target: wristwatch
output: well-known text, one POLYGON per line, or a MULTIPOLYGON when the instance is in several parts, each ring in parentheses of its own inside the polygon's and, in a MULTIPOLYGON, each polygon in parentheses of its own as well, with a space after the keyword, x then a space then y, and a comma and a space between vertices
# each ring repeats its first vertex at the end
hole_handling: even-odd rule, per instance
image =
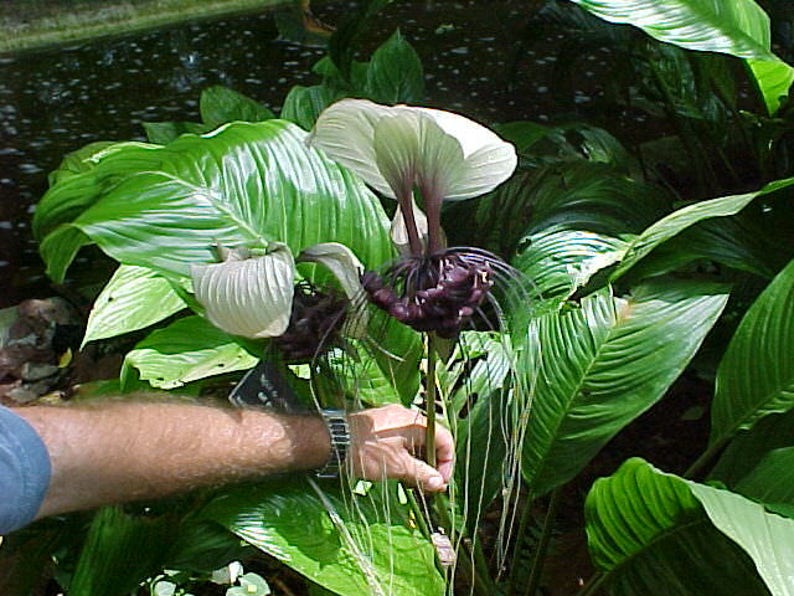
POLYGON ((322 409, 320 413, 330 434, 331 452, 329 458, 321 469, 315 472, 316 477, 323 479, 334 479, 339 477, 343 469, 347 454, 349 450, 351 442, 349 427, 345 410, 333 409, 322 409))

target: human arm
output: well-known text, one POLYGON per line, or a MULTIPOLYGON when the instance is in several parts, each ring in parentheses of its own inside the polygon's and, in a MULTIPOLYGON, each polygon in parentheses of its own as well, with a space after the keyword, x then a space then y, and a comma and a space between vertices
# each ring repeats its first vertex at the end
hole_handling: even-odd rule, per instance
MULTIPOLYGON (((132 500, 157 498, 205 486, 214 486, 280 472, 318 469, 327 461, 330 451, 330 439, 322 419, 317 416, 282 415, 267 411, 222 409, 193 403, 157 401, 112 401, 63 407, 35 406, 14 410, 30 423, 42 438, 48 450, 52 466, 52 478, 38 517, 132 500)), ((367 479, 398 478, 411 485, 421 485, 427 490, 442 490, 451 475, 453 451, 452 440, 446 430, 439 430, 437 441, 439 473, 412 456, 421 452, 424 439, 424 418, 417 413, 398 405, 360 411, 350 415, 351 441, 349 459, 353 475, 367 479), (440 475, 443 482, 434 484, 430 480, 440 475)))

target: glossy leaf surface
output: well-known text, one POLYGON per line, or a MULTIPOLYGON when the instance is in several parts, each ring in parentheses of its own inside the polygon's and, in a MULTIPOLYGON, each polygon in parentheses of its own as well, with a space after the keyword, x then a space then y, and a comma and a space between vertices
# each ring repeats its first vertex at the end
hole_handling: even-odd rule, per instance
POLYGON ((691 482, 660 472, 642 460, 635 457, 624 463, 613 476, 596 481, 586 500, 585 511, 589 547, 596 566, 605 573, 604 580, 611 594, 623 595, 649 593, 708 594, 788 594, 791 590, 792 540, 794 536, 794 522, 764 512, 763 507, 731 492, 691 482))
POLYGON ((531 349, 537 353, 538 365, 532 410, 524 444, 522 465, 525 480, 536 494, 542 494, 571 479, 618 431, 657 401, 683 370, 724 307, 728 297, 723 287, 707 284, 666 281, 639 287, 626 299, 613 297, 605 290, 583 298, 580 308, 571 308, 543 316, 530 323, 531 349))
POLYGON ((721 362, 717 374, 715 396, 712 408, 712 431, 710 439, 711 444, 721 444, 741 429, 749 429, 760 419, 769 414, 786 412, 794 407, 794 259, 774 279, 748 310, 735 333, 721 362))
POLYGON ((54 186, 45 197, 39 222, 42 227, 53 219, 47 213, 74 194, 90 206, 70 224, 66 224, 44 240, 41 250, 53 277, 61 280, 72 255, 88 238, 122 263, 148 267, 173 276, 186 276, 190 264, 214 262, 212 244, 266 246, 272 241, 286 242, 294 254, 317 242, 338 241, 350 246, 367 266, 377 266, 393 254, 388 237, 388 222, 377 200, 356 177, 305 145, 305 133, 292 124, 276 119, 260 123, 232 123, 204 136, 183 136, 166 146, 123 147, 106 158, 88 173, 68 179, 69 187, 54 186), (80 181, 95 188, 94 201, 86 201, 83 189, 72 188, 80 181))
POLYGON ((660 41, 678 45, 687 49, 725 53, 746 58, 768 58, 770 44, 769 17, 753 0, 734 0, 728 3, 721 0, 571 0, 590 12, 610 22, 635 25, 660 41))
POLYGON ((780 105, 780 97, 786 95, 794 76, 794 70, 771 52, 769 17, 757 3, 750 0, 571 0, 594 14, 610 22, 634 25, 660 41, 677 45, 690 50, 724 53, 746 59, 756 79, 770 113, 774 113, 780 105))
POLYGON ((196 380, 219 374, 249 369, 256 365, 258 358, 249 353, 240 343, 199 316, 191 316, 176 321, 167 327, 153 332, 128 353, 125 359, 122 371, 122 383, 129 375, 131 366, 137 370, 140 378, 155 387, 166 389, 172 389, 196 380))
POLYGON ((186 308, 186 304, 177 294, 168 280, 147 268, 121 265, 96 299, 89 315, 83 346, 91 341, 112 337, 148 327, 186 308))
POLYGON ((624 259, 612 275, 612 279, 616 279, 624 274, 658 246, 698 223, 710 219, 734 215, 742 210, 752 201, 759 197, 781 190, 794 184, 794 179, 786 179, 773 182, 756 192, 724 197, 698 202, 678 210, 655 223, 648 228, 630 243, 624 259))
POLYGON ((283 562, 318 584, 336 593, 346 595, 368 594, 386 596, 392 594, 430 596, 444 594, 444 582, 435 568, 433 548, 408 521, 409 509, 397 501, 394 483, 375 486, 370 496, 340 495, 339 489, 324 485, 321 489, 303 479, 290 481, 282 479, 256 486, 231 489, 208 505, 202 516, 216 521, 235 533, 244 540, 283 562))

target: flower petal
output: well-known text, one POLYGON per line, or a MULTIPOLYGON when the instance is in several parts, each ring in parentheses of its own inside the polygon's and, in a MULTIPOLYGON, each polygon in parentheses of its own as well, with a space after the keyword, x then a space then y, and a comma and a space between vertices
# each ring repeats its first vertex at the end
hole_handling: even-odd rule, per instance
POLYGON ((298 262, 312 262, 319 263, 325 266, 333 273, 349 300, 354 301, 358 299, 363 295, 364 291, 360 278, 364 270, 364 266, 351 249, 341 243, 330 242, 317 244, 302 251, 298 258, 298 262))
POLYGON ((373 144, 375 126, 382 117, 388 113, 390 108, 365 100, 343 99, 326 108, 319 116, 311 133, 307 139, 307 144, 321 149, 327 153, 329 157, 356 173, 369 185, 386 196, 396 198, 395 194, 378 169, 373 144))
MULTIPOLYGON (((427 108, 416 108, 421 110, 434 121, 444 134, 455 139, 459 145, 463 155, 463 164, 454 164, 454 170, 446 174, 447 185, 445 189, 444 200, 463 200, 481 195, 492 190, 511 176, 517 165, 517 155, 513 145, 503 140, 491 130, 459 114, 427 108)), ((437 158, 433 166, 436 171, 443 170, 447 166, 437 158)), ((430 164, 430 156, 426 155, 424 159, 430 164)))
POLYGON ((319 263, 328 268, 334 275, 353 307, 348 309, 348 315, 345 325, 344 333, 355 338, 365 338, 369 319, 368 312, 363 306, 366 302, 366 294, 361 281, 361 276, 364 271, 364 266, 350 248, 340 243, 330 242, 317 244, 302 251, 298 258, 298 261, 319 263))
POLYGON ((406 199, 411 196, 415 185, 419 184, 423 189, 425 202, 440 201, 448 184, 449 172, 454 172, 463 164, 463 154, 457 141, 444 133, 427 114, 416 108, 397 106, 386 116, 382 117, 375 126, 373 145, 378 169, 394 191, 399 199, 406 199))
POLYGON ((206 265, 192 265, 191 274, 196 299, 205 307, 207 318, 217 327, 228 333, 255 339, 280 336, 288 326, 292 306, 294 278, 296 274, 294 259, 286 245, 278 243, 274 250, 264 256, 242 260, 228 260, 221 263, 206 265))

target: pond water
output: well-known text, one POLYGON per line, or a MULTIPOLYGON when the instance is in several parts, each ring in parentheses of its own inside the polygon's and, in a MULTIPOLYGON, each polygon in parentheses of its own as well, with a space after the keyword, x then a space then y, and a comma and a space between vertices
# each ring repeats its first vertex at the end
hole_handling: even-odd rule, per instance
MULTIPOLYGON (((319 82, 309 69, 326 51, 280 42, 272 13, 264 13, 202 22, 188 22, 175 27, 25 54, 0 56, 0 308, 25 298, 50 293, 30 230, 30 218, 37 201, 47 188, 47 175, 67 153, 96 140, 144 139, 142 121, 197 120, 199 93, 207 86, 220 83, 252 96, 276 111, 291 86, 319 82)), ((464 112, 487 123, 524 119, 545 121, 554 102, 550 95, 558 35, 519 46, 528 10, 516 2, 439 1, 397 2, 382 13, 368 43, 372 49, 398 27, 417 50, 425 67, 427 103, 464 112)), ((315 12, 326 22, 338 23, 357 3, 314 3, 315 12)), ((595 73, 607 57, 605 48, 583 58, 582 82, 596 81, 595 73)), ((572 105, 584 110, 599 89, 595 84, 588 90, 575 90, 572 105)))

